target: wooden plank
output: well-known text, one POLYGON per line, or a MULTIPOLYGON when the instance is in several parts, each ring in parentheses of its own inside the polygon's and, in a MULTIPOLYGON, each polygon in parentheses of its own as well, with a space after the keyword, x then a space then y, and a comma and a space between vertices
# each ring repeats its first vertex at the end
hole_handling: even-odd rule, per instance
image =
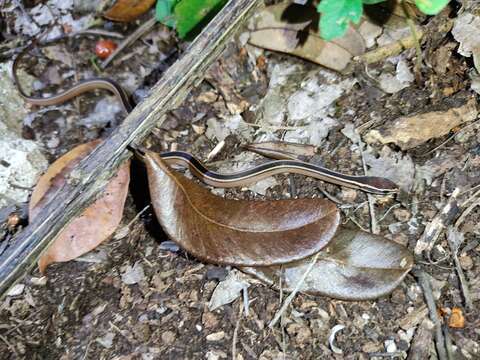
POLYGON ((235 33, 261 1, 257 0, 230 0, 221 11, 208 25, 189 47, 183 57, 169 68, 151 91, 149 96, 135 108, 115 131, 73 170, 68 182, 58 193, 54 200, 48 204, 43 212, 36 217, 34 221, 12 240, 12 244, 0 258, 0 297, 33 267, 41 253, 54 239, 56 235, 76 216, 92 202, 121 163, 132 155, 126 149, 128 145, 140 144, 154 127, 161 124, 166 113, 180 105, 193 86, 202 80, 209 66, 218 58, 226 43, 235 33))

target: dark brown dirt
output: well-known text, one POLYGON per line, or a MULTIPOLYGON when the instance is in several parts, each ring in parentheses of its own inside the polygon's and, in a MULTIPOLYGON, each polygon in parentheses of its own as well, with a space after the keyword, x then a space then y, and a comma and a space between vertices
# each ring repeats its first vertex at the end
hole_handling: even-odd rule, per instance
MULTIPOLYGON (((268 324, 281 305, 280 293, 254 280, 248 291, 250 302, 248 315, 243 314, 243 297, 214 311, 208 310, 208 304, 218 281, 206 275, 215 266, 199 262, 182 251, 172 252, 162 249, 162 242, 167 240, 149 208, 130 228, 126 236, 108 241, 95 251, 97 262, 74 261, 50 266, 45 280, 35 270, 22 281, 26 286, 21 295, 6 298, 0 306, 0 359, 232 359, 232 347, 236 349, 236 359, 404 359, 411 346, 412 336, 403 325, 410 316, 417 320, 411 328, 426 318, 424 297, 412 274, 390 295, 374 301, 350 302, 298 294, 281 325, 270 331, 268 324), (122 282, 122 274, 137 262, 144 270, 143 280, 130 286, 122 282), (330 330, 339 323, 346 327, 336 335, 335 344, 344 354, 333 354, 328 341, 330 330), (395 342, 396 351, 387 354, 387 344, 395 342)), ((361 159, 357 152, 340 132, 344 122, 353 122, 357 128, 371 120, 373 112, 377 115, 371 129, 387 124, 400 116, 458 107, 473 95, 467 72, 473 65, 453 52, 445 72, 440 73, 432 66, 422 67, 421 82, 388 96, 358 68, 354 73, 359 82, 350 93, 336 103, 339 127, 331 131, 316 160, 328 167, 347 173, 362 173, 361 159)), ((242 109, 242 115, 247 122, 259 115, 246 110, 247 106, 258 104, 268 89, 268 67, 269 63, 296 62, 308 72, 317 66, 287 56, 266 52, 254 64, 257 76, 253 76, 247 50, 232 42, 204 80, 186 100, 183 106, 170 114, 162 126, 152 133, 145 145, 159 151, 171 148, 172 144, 203 159, 217 144, 192 129, 192 123, 202 129, 210 117, 229 114, 228 105, 233 104, 242 109)), ((389 199, 376 204, 377 217, 381 218, 393 205, 397 205, 379 224, 382 234, 413 249, 424 229, 457 185, 466 189, 477 185, 480 172, 480 144, 477 126, 473 126, 430 154, 424 155, 455 133, 431 141, 407 152, 416 166, 420 166, 435 158, 454 157, 456 165, 448 168, 432 183, 403 200, 389 199)), ((418 257, 416 264, 435 279, 434 288, 442 293, 436 305, 446 310, 458 307, 465 313, 466 325, 460 329, 448 329, 459 359, 479 359, 480 244, 478 240, 480 211, 477 206, 459 229, 466 237, 459 254, 474 300, 474 310, 466 310, 448 245, 443 234, 433 254, 434 263, 418 257)), ((33 124, 31 131, 40 143, 55 131, 61 142, 49 152, 52 160, 72 147, 108 132, 104 127, 90 128, 55 122, 65 109, 49 113, 33 124)), ((279 185, 269 189, 264 197, 249 191, 225 190, 225 197, 250 199, 281 198, 294 191, 298 197, 323 196, 319 188, 341 199, 346 196, 339 187, 299 176, 278 176, 279 185)), ((143 167, 136 163, 132 170, 133 180, 122 225, 126 224, 149 203, 143 167)), ((367 229, 370 225, 368 207, 354 208, 367 200, 365 193, 355 192, 352 207, 344 209, 344 215, 367 229)), ((241 136, 231 135, 212 165, 221 165, 232 156, 243 152, 241 136)), ((423 48, 426 63, 435 63, 438 49, 452 43, 450 36, 435 35, 423 48)), ((73 117, 92 110, 99 94, 79 98, 73 117)), ((134 70, 143 62, 156 62, 153 56, 137 59, 124 68, 114 66, 107 76, 134 70)), ((165 54, 178 46, 173 39, 166 42, 165 54)), ((144 83, 151 85, 162 68, 144 83)), ((78 57, 88 64, 88 56, 80 52, 78 57)), ((381 146, 373 146, 371 151, 380 152, 381 146)), ((410 64, 415 53, 408 51, 410 64)), ((371 67, 381 69, 383 63, 371 67)))

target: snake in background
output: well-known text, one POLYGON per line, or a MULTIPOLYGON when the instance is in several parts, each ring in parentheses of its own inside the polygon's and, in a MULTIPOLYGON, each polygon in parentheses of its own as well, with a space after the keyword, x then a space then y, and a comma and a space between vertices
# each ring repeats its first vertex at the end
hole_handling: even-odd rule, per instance
MULTIPOLYGON (((399 192, 398 186, 393 182, 385 178, 370 176, 356 176, 343 174, 314 164, 293 159, 281 153, 270 150, 270 154, 278 159, 270 161, 243 171, 227 174, 218 173, 210 170, 199 160, 189 152, 177 151, 164 152, 160 154, 161 158, 168 163, 188 167, 193 174, 207 184, 217 187, 231 187, 242 186, 276 174, 285 173, 295 173, 315 178, 327 182, 376 194, 386 194, 399 192)), ((19 53, 13 62, 12 71, 13 80, 22 98, 29 104, 43 106, 56 105, 67 101, 83 93, 98 89, 110 91, 118 98, 126 113, 130 113, 133 108, 127 93, 118 83, 111 79, 99 77, 81 81, 67 89, 49 97, 36 97, 28 95, 22 88, 17 75, 17 70, 22 59, 33 46, 35 42, 19 53)), ((48 41, 48 45, 54 41, 48 41)))

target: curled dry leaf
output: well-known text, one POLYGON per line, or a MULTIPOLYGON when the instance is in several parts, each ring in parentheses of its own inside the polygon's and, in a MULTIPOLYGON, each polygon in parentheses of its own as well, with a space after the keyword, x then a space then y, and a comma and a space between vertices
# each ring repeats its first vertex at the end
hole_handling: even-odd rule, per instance
POLYGON ((339 211, 332 202, 322 199, 306 199, 267 201, 250 201, 225 199, 214 195, 209 191, 181 174, 170 169, 157 154, 147 151, 143 158, 147 168, 150 192, 154 209, 160 223, 169 237, 189 252, 202 260, 214 263, 250 266, 280 264, 298 260, 317 252, 325 246, 335 234, 340 220, 339 211))
MULTIPOLYGON (((413 266, 413 258, 406 248, 401 245, 379 236, 353 229, 341 228, 330 242, 327 247, 323 249, 315 265, 302 286, 301 291, 313 294, 318 294, 346 300, 361 300, 377 298, 391 292, 403 279, 413 266)), ((285 290, 290 291, 294 288, 311 262, 311 258, 306 258, 300 261, 281 266, 261 267, 245 267, 240 269, 251 274, 270 285, 277 284, 283 268, 284 273, 282 283, 285 290)))
POLYGON ((452 108, 446 111, 437 111, 406 117, 400 117, 387 127, 373 130, 366 134, 365 139, 366 143, 379 142, 383 144, 392 143, 396 144, 404 151, 422 144, 433 138, 437 138, 448 134, 451 129, 464 123, 474 120, 477 116, 478 112, 475 99, 471 99, 464 105, 457 108, 452 108))
POLYGON ((267 7, 256 14, 254 30, 251 32, 249 42, 253 45, 271 50, 278 51, 301 57, 305 59, 338 71, 344 70, 350 62, 353 56, 357 56, 365 53, 365 42, 359 33, 351 27, 344 37, 329 42, 322 39, 313 25, 318 22, 316 9, 312 6, 307 7, 286 2, 267 7))
MULTIPOLYGON (((126 162, 119 169, 117 173, 107 184, 102 195, 79 216, 63 229, 48 249, 39 259, 39 270, 43 273, 48 265, 54 262, 60 262, 72 260, 93 249, 105 240, 114 232, 121 220, 125 201, 128 192, 130 163, 126 162)), ((43 206, 56 196, 57 191, 67 182, 70 171, 99 144, 100 139, 92 142, 78 146, 55 161, 38 182, 32 194, 29 206, 29 212, 30 220, 34 219, 43 208, 43 206)))
POLYGON ((156 0, 117 0, 111 8, 104 13, 104 17, 110 20, 122 22, 129 22, 134 20, 146 12, 152 7, 156 0))

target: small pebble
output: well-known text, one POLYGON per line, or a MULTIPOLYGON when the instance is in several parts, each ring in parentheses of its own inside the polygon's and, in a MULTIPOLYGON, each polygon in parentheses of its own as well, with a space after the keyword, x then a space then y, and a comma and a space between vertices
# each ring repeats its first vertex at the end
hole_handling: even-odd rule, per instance
POLYGON ((174 343, 175 341, 176 336, 174 332, 170 331, 164 331, 161 336, 162 340, 166 345, 170 345, 174 343))
POLYGON ((225 280, 225 279, 228 274, 228 273, 227 269, 223 267, 219 267, 215 266, 216 267, 209 267, 207 271, 206 276, 207 280, 216 280, 221 281, 225 280))
POLYGON ((7 293, 7 296, 17 296, 22 294, 25 288, 25 285, 23 284, 16 284, 12 288, 11 287, 7 293))
POLYGON ((459 261, 462 268, 462 269, 467 270, 469 270, 473 268, 473 262, 472 258, 469 255, 459 256, 459 261))
POLYGON ((45 286, 47 283, 47 277, 45 276, 41 276, 43 277, 31 277, 30 279, 30 283, 36 286, 45 286))
POLYGON ((397 351, 397 347, 394 340, 387 340, 384 342, 385 348, 387 353, 393 353, 397 351))
POLYGON ((224 331, 218 331, 220 332, 213 333, 206 336, 206 340, 209 341, 218 341, 223 339, 225 335, 224 331))
POLYGON ((340 196, 341 200, 348 203, 353 203, 356 199, 358 195, 358 193, 356 190, 352 189, 342 189, 340 196))
POLYGON ((394 209, 393 213, 395 218, 399 221, 402 222, 406 222, 410 219, 411 215, 410 211, 406 209, 402 208, 396 208, 398 209, 394 209))
POLYGON ((159 249, 162 250, 166 250, 172 252, 178 252, 179 250, 179 246, 175 243, 172 241, 164 241, 159 245, 159 249))

